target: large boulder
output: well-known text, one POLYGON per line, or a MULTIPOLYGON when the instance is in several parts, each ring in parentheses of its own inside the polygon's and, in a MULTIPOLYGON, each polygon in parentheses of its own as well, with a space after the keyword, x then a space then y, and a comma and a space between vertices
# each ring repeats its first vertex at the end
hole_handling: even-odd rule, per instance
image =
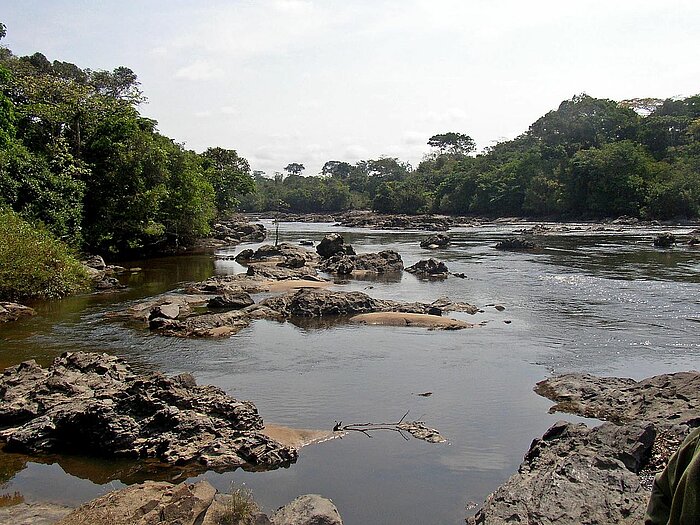
POLYGON ((261 433, 263 422, 252 402, 235 400, 214 386, 198 386, 192 376, 186 373, 171 378, 159 373, 137 376, 123 360, 106 354, 74 353, 67 352, 57 358, 47 370, 31 360, 5 370, 0 379, 0 437, 6 443, 6 450, 31 454, 74 453, 107 457, 150 458, 160 460, 164 466, 175 465, 189 468, 193 471, 232 469, 238 467, 273 468, 286 465, 296 460, 296 450, 285 447, 261 433))
POLYGON ((337 255, 354 255, 355 251, 351 245, 346 244, 342 236, 336 233, 325 235, 316 247, 317 254, 325 259, 337 255))

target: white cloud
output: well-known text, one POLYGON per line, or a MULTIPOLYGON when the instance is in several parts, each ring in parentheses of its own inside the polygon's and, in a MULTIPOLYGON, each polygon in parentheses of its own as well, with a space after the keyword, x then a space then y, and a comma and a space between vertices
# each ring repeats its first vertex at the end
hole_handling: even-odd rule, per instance
POLYGON ((220 108, 220 112, 223 114, 228 115, 234 115, 238 113, 239 113, 238 109, 232 106, 224 106, 220 108))
POLYGON ((206 60, 198 60, 190 64, 179 69, 175 73, 175 78, 180 78, 188 80, 199 81, 209 80, 222 78, 224 75, 224 70, 211 62, 206 60))
POLYGON ((194 114, 195 117, 202 118, 210 117, 212 114, 212 112, 208 110, 203 110, 201 111, 196 111, 194 114))

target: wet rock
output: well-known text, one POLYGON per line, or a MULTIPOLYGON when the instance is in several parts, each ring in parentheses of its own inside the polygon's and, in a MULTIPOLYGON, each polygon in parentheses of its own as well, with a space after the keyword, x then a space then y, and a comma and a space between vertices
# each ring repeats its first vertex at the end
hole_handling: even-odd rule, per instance
POLYGON ((435 276, 446 277, 449 273, 448 268, 444 262, 438 261, 432 258, 425 260, 421 260, 409 267, 405 269, 408 272, 415 274, 427 276, 435 276))
POLYGON ((503 240, 497 243, 495 247, 497 250, 508 251, 532 251, 537 249, 537 245, 533 242, 528 240, 512 237, 503 240))
POLYGON ((241 309, 253 305, 254 301, 249 294, 243 291, 236 292, 228 292, 210 299, 208 303, 208 307, 213 308, 220 308, 241 309))
POLYGON ((310 495, 300 496, 290 503, 276 511, 271 517, 271 521, 273 525, 342 525, 342 520, 338 511, 332 501, 319 495, 312 494, 310 495))
POLYGON ((369 325, 386 326, 421 327, 436 330, 457 330, 474 327, 475 325, 459 320, 440 316, 441 312, 439 309, 436 313, 414 313, 392 312, 376 312, 361 314, 352 317, 350 321, 354 323, 369 325))
POLYGON ((403 271, 404 266, 400 254, 393 250, 386 250, 376 253, 369 253, 357 255, 338 255, 332 256, 322 262, 319 268, 322 271, 329 273, 335 273, 339 275, 348 275, 354 273, 373 273, 380 274, 397 273, 403 271))
POLYGON ((676 236, 670 233, 666 232, 662 233, 655 238, 653 242, 654 246, 658 247, 662 247, 666 248, 671 246, 676 243, 676 236))
POLYGON ((100 271, 105 270, 107 266, 103 258, 99 255, 95 255, 88 258, 87 260, 83 261, 83 264, 88 267, 100 271))
POLYGON ((178 318, 183 311, 189 312, 187 305, 182 305, 174 303, 167 303, 153 307, 149 315, 149 322, 151 322, 157 318, 174 319, 178 318))
POLYGON ((316 247, 316 250, 319 256, 326 259, 336 255, 354 255, 355 251, 351 245, 346 244, 342 236, 336 233, 325 235, 316 247))
POLYGON ((341 292, 318 289, 303 289, 294 293, 267 299, 260 303, 286 318, 294 316, 305 317, 315 317, 345 315, 351 315, 375 311, 386 308, 387 304, 383 301, 374 299, 361 292, 341 292))
POLYGON ((602 524, 636 524, 642 522, 650 493, 642 487, 638 474, 642 459, 651 449, 655 433, 652 423, 637 423, 623 427, 609 423, 590 429, 584 425, 559 422, 550 428, 541 438, 534 441, 515 475, 488 497, 482 509, 466 522, 470 524, 555 523, 559 525, 602 524))
POLYGON ((420 248, 433 249, 442 248, 446 246, 450 243, 450 238, 447 234, 437 233, 439 234, 432 235, 425 239, 420 242, 420 248))
POLYGON ((57 358, 48 369, 41 368, 32 360, 5 370, 0 379, 0 437, 6 444, 6 450, 34 454, 72 453, 105 457, 154 458, 166 465, 185 466, 195 472, 209 470, 228 470, 238 467, 274 468, 286 465, 296 460, 296 450, 281 445, 260 432, 264 425, 254 405, 246 401, 236 401, 214 386, 198 386, 190 374, 168 377, 162 374, 136 375, 123 360, 106 354, 74 353, 67 352, 57 358))
POLYGON ((0 302, 0 323, 16 321, 22 318, 29 317, 36 315, 36 310, 21 304, 12 302, 0 302))
POLYGON ((261 242, 266 238, 267 234, 266 228, 261 223, 251 223, 235 219, 218 222, 214 224, 212 230, 212 237, 224 241, 229 244, 236 244, 242 242, 261 242))

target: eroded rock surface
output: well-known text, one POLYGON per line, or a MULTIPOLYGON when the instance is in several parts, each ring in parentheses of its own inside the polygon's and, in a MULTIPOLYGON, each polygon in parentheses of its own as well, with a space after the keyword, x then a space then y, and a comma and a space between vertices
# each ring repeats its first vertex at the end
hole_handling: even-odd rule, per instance
POLYGON ((442 248, 448 245, 451 240, 447 234, 439 233, 430 236, 420 242, 420 247, 427 249, 435 249, 442 248))
POLYGON ((497 250, 506 251, 533 251, 537 249, 537 245, 533 242, 528 240, 514 237, 508 238, 501 241, 496 244, 495 247, 497 250))
POLYGON ((397 273, 403 271, 404 267, 400 254, 393 250, 385 250, 377 253, 369 253, 357 255, 335 255, 323 261, 319 268, 321 271, 343 275, 347 275, 355 273, 374 273, 378 274, 397 273))
POLYGON ((443 262, 431 258, 426 260, 421 260, 409 267, 405 269, 408 272, 421 276, 444 277, 448 276, 449 272, 447 265, 443 262))
POLYGON ((338 255, 354 255, 355 251, 351 245, 345 243, 344 238, 339 234, 333 233, 325 236, 319 243, 316 248, 318 255, 323 258, 329 258, 338 255))
POLYGON ((170 378, 162 374, 136 375, 125 361, 113 356, 79 352, 68 352, 57 358, 47 370, 30 361, 6 369, 0 378, 0 438, 6 442, 6 450, 35 454, 52 453, 75 453, 99 456, 158 459, 166 464, 191 466, 193 470, 228 470, 238 467, 273 468, 287 465, 297 459, 296 450, 283 446, 261 433, 263 422, 254 405, 247 401, 236 401, 214 386, 198 386, 192 376, 186 373, 170 378))
POLYGON ((639 381, 626 378, 601 378, 586 374, 566 374, 539 382, 535 388, 538 393, 556 402, 551 411, 562 411, 609 421, 591 429, 582 424, 557 423, 533 443, 517 473, 487 499, 483 508, 467 523, 476 524, 534 523, 567 525, 582 524, 626 524, 641 523, 649 497, 653 475, 661 470, 691 428, 700 424, 700 372, 681 372, 656 376, 639 381))
POLYGON ((60 520, 56 525, 152 525, 156 523, 166 525, 220 525, 227 524, 252 525, 342 525, 342 520, 335 505, 329 500, 318 495, 301 496, 278 510, 269 518, 250 497, 248 493, 234 495, 217 493, 216 489, 206 481, 191 483, 184 482, 176 485, 165 482, 147 482, 111 492, 82 505, 60 520))

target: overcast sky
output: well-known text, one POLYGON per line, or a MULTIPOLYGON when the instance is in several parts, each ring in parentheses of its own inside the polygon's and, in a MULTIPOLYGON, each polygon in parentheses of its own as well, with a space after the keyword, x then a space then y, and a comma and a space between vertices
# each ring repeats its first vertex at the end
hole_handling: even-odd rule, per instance
POLYGON ((110 70, 122 64, 135 70, 148 101, 140 111, 159 122, 159 131, 199 152, 212 145, 235 149, 256 168, 271 174, 293 161, 306 164, 306 174, 316 174, 327 159, 349 161, 390 156, 416 164, 429 149, 425 141, 435 133, 455 131, 472 135, 480 148, 520 134, 537 118, 579 92, 616 100, 629 98, 687 96, 700 92, 700 3, 696 0, 529 0, 255 0, 242 1, 164 0, 0 0, 0 20, 8 26, 4 44, 19 56, 39 51, 49 58, 73 62, 84 68, 110 70))

